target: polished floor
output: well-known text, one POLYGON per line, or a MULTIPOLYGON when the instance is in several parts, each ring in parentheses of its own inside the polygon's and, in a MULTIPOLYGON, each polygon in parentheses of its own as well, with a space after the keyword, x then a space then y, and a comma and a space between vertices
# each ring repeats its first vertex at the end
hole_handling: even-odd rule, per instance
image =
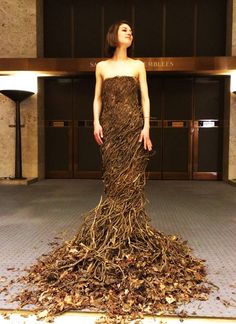
MULTIPOLYGON (((208 301, 199 301, 181 306, 179 310, 184 309, 189 316, 209 318, 236 319, 236 246, 235 242, 236 230, 236 187, 220 181, 168 181, 148 180, 145 192, 149 202, 145 207, 151 217, 153 225, 159 230, 169 234, 178 234, 193 248, 194 254, 206 260, 210 279, 219 289, 212 293, 208 301)), ((4 185, 0 186, 0 254, 1 258, 0 269, 0 288, 6 278, 12 278, 21 273, 24 267, 33 263, 39 255, 52 249, 52 243, 71 238, 75 234, 80 223, 82 214, 96 206, 103 192, 102 180, 46 180, 27 186, 16 186, 4 185)), ((7 298, 2 294, 0 298, 0 309, 14 309, 18 305, 7 302, 7 298)))

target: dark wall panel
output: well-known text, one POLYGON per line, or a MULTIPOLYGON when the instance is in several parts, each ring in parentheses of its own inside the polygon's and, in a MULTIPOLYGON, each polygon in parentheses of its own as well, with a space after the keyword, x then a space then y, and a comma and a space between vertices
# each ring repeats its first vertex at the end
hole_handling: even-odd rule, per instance
POLYGON ((74 57, 100 57, 102 52, 101 43, 102 45, 102 12, 101 1, 87 0, 79 1, 75 1, 74 10, 74 57))
POLYGON ((188 129, 186 128, 179 129, 173 128, 165 128, 163 131, 163 172, 187 172, 188 168, 188 129))
POLYGON ((69 155, 70 149, 69 132, 69 128, 61 128, 47 127, 46 130, 46 164, 46 168, 47 172, 54 171, 52 172, 59 171, 68 171, 69 169, 70 159, 69 155))
POLYGON ((164 84, 164 114, 163 118, 167 120, 177 119, 188 120, 192 118, 192 113, 191 109, 192 103, 192 79, 184 78, 178 78, 172 77, 174 78, 166 78, 164 84))
POLYGON ((159 120, 163 119, 162 118, 162 83, 163 83, 161 78, 154 77, 148 76, 147 80, 148 84, 148 89, 150 101, 150 116, 158 119, 159 120))
POLYGON ((74 98, 74 119, 79 120, 93 120, 93 102, 95 87, 95 78, 93 77, 94 78, 88 77, 90 78, 78 78, 74 79, 74 88, 73 92, 74 98))
POLYGON ((72 57, 72 23, 71 19, 72 9, 72 1, 68 0, 59 0, 55 1, 51 0, 44 0, 44 53, 45 57, 72 57))
POLYGON ((133 55, 137 57, 176 56, 210 56, 225 55, 226 49, 226 10, 227 0, 151 0, 147 2, 139 0, 100 0, 96 1, 90 0, 44 0, 44 53, 45 57, 104 57, 104 41, 109 25, 121 19, 129 20, 134 33, 134 50, 133 55))
POLYGON ((199 135, 198 166, 198 171, 203 172, 217 172, 222 171, 222 136, 220 128, 201 128, 199 131, 199 135))
POLYGON ((207 78, 197 78, 195 82, 195 116, 194 116, 196 120, 201 119, 217 119, 221 118, 222 94, 221 89, 223 84, 219 80, 207 78))
POLYGON ((197 17, 197 51, 196 55, 201 56, 209 56, 226 55, 226 1, 220 0, 197 0, 198 8, 197 17))
POLYGON ((45 120, 70 120, 73 118, 72 107, 72 80, 68 78, 63 78, 51 79, 49 78, 45 80, 45 120))
POLYGON ((165 56, 193 56, 194 54, 194 0, 180 0, 176 1, 170 0, 166 0, 166 45, 165 56))
POLYGON ((102 166, 101 165, 101 158, 99 149, 99 145, 95 142, 93 134, 93 129, 92 127, 90 128, 78 128, 78 157, 77 155, 78 163, 78 171, 82 172, 85 171, 101 171, 102 166))
POLYGON ((162 56, 163 38, 163 8, 161 0, 154 0, 146 2, 144 1, 135 1, 135 13, 134 46, 134 55, 138 57, 141 56, 162 56))
POLYGON ((108 0, 103 2, 104 10, 104 29, 105 33, 106 33, 110 25, 115 22, 119 20, 128 20, 131 24, 132 22, 132 10, 131 1, 127 0, 123 0, 115 1, 108 0))

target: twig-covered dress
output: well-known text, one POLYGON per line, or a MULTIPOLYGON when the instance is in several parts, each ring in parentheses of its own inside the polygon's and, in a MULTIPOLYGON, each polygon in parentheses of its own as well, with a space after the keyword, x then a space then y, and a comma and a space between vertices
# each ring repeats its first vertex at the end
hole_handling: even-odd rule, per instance
POLYGON ((104 192, 97 206, 85 214, 81 225, 76 235, 69 241, 64 242, 60 247, 40 260, 29 269, 29 273, 24 279, 29 286, 17 297, 21 302, 21 306, 31 303, 35 304, 39 310, 46 310, 47 314, 55 314, 72 309, 86 309, 106 310, 110 315, 121 314, 155 313, 175 310, 180 303, 189 302, 192 298, 201 299, 206 299, 209 292, 206 282, 206 273, 203 261, 192 256, 190 248, 178 237, 174 235, 167 235, 153 228, 144 208, 145 202, 144 192, 145 180, 145 171, 151 152, 144 149, 143 142, 139 142, 139 138, 143 125, 143 117, 142 108, 139 103, 139 81, 133 76, 124 75, 107 78, 103 81, 102 92, 102 110, 100 118, 100 122, 103 128, 103 138, 104 142, 100 147, 103 165, 104 192))

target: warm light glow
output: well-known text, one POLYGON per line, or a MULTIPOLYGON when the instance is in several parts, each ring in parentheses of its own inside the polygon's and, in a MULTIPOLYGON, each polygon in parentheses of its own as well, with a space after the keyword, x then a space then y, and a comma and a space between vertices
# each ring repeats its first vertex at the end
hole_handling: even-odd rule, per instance
POLYGON ((9 76, 0 76, 0 90, 21 90, 30 91, 36 93, 37 93, 37 74, 33 72, 20 72, 16 74, 9 76))
POLYGON ((231 73, 230 86, 230 90, 231 92, 236 91, 236 71, 231 73))

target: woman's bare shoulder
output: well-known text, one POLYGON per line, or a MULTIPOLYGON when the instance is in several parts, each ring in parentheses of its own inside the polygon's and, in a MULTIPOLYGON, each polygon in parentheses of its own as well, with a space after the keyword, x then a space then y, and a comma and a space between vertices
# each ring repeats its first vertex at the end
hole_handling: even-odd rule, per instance
POLYGON ((135 70, 139 73, 144 69, 144 62, 142 60, 138 59, 132 59, 131 63, 133 64, 135 70))
POLYGON ((102 74, 103 76, 104 72, 105 71, 106 71, 108 67, 108 60, 101 60, 103 61, 99 61, 96 65, 96 70, 100 72, 100 74, 102 74))
POLYGON ((98 75, 99 73, 104 80, 104 73, 105 75, 108 68, 109 68, 107 60, 101 60, 103 61, 99 61, 96 65, 96 70, 98 73, 98 75))
POLYGON ((139 59, 134 58, 130 58, 131 62, 133 62, 133 63, 138 65, 143 64, 143 61, 139 59))
POLYGON ((96 64, 96 66, 101 67, 107 66, 105 65, 108 63, 108 59, 100 61, 96 64))

